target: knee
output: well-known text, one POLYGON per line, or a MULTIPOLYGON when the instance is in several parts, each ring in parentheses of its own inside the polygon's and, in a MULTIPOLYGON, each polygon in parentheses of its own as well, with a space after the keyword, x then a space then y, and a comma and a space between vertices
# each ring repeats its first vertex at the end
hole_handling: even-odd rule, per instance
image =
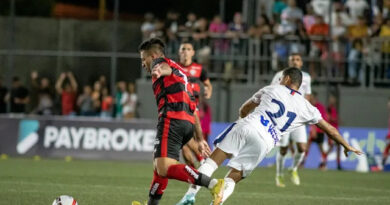
POLYGON ((298 151, 299 153, 303 153, 307 151, 306 145, 299 145, 298 147, 298 151))
POLYGON ((163 164, 159 164, 157 163, 155 167, 156 170, 158 175, 162 177, 166 177, 167 176, 168 168, 167 166, 163 164))
POLYGON ((288 148, 289 147, 280 147, 280 153, 283 157, 284 156, 287 154, 288 148))

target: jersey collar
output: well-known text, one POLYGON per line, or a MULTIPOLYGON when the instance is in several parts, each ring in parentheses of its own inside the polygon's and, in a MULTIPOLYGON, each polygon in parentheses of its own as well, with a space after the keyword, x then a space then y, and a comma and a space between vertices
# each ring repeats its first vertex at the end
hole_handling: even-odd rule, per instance
POLYGON ((291 92, 290 94, 294 95, 295 93, 299 93, 297 94, 302 95, 300 92, 291 88, 286 85, 284 86, 289 89, 291 92))

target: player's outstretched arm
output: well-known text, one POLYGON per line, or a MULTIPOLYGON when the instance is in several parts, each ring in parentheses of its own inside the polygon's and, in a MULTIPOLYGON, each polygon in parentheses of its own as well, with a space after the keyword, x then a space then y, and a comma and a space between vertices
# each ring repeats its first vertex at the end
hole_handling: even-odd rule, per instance
POLYGON ((239 114, 240 118, 244 118, 245 117, 254 109, 260 104, 258 103, 253 102, 252 98, 249 99, 241 106, 239 110, 239 114))
POLYGON ((207 158, 208 157, 210 156, 211 152, 211 150, 206 140, 204 140, 201 126, 199 118, 197 114, 195 113, 194 112, 195 122, 195 139, 198 143, 199 153, 200 151, 202 155, 207 158))
POLYGON ((348 156, 348 152, 353 152, 359 155, 363 153, 362 152, 349 145, 343 138, 340 134, 337 129, 324 120, 320 120, 316 125, 321 129, 326 132, 326 133, 329 137, 333 139, 344 147, 344 153, 347 157, 348 156))
POLYGON ((210 99, 212 95, 213 88, 211 83, 209 79, 207 79, 204 81, 203 82, 205 89, 204 88, 205 92, 204 90, 205 94, 205 98, 207 99, 210 99))
POLYGON ((160 63, 160 64, 155 65, 152 69, 151 73, 153 77, 158 78, 160 78, 162 76, 166 76, 171 75, 172 71, 172 69, 168 64, 164 63, 160 63))

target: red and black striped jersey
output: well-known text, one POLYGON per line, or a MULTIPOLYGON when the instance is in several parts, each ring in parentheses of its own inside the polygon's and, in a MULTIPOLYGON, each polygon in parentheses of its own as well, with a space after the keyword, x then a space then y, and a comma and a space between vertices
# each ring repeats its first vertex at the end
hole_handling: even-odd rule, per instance
POLYGON ((208 79, 207 72, 207 71, 203 69, 202 65, 198 64, 194 62, 187 66, 181 65, 189 80, 191 84, 195 98, 198 98, 200 94, 201 88, 200 83, 208 79))
POLYGON ((153 89, 157 104, 158 107, 159 117, 163 117, 175 119, 186 120, 194 124, 194 111, 196 107, 195 98, 194 98, 192 89, 187 77, 181 66, 172 60, 167 58, 160 58, 153 61, 153 67, 158 64, 163 63, 167 63, 172 69, 172 73, 168 76, 162 76, 159 78, 152 78, 153 84, 153 89))

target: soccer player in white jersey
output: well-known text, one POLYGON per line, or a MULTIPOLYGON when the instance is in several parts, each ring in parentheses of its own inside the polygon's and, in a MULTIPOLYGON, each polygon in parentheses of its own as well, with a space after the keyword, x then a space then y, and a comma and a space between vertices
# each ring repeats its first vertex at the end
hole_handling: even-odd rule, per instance
MULTIPOLYGON (((322 129, 333 139, 341 144, 345 148, 344 152, 347 157, 349 151, 359 154, 362 153, 348 144, 334 127, 321 118, 319 111, 314 107, 297 91, 301 84, 302 80, 302 74, 300 70, 296 68, 289 68, 283 71, 283 76, 280 84, 267 86, 257 92, 241 106, 239 111, 240 119, 231 125, 216 138, 215 142, 216 148, 213 152, 210 157, 206 159, 204 164, 199 167, 198 171, 209 176, 222 164, 225 159, 231 159, 227 165, 230 169, 227 175, 224 179, 224 192, 217 196, 212 204, 222 204, 233 192, 236 183, 249 175, 269 152, 274 148, 284 133, 288 133, 306 124, 315 124, 322 129)), ((201 188, 190 186, 189 190, 177 205, 191 204, 195 204, 195 195, 201 188)))
MULTIPOLYGON (((276 186, 281 187, 285 187, 284 180, 284 165, 285 157, 288 151, 288 147, 290 140, 295 141, 297 149, 294 153, 293 161, 291 171, 291 181, 296 185, 300 185, 300 179, 297 171, 299 166, 302 162, 304 158, 307 147, 307 137, 306 126, 302 126, 289 133, 286 133, 284 137, 278 142, 279 150, 276 156, 276 186)), ((310 99, 311 91, 311 78, 309 74, 302 71, 302 83, 298 90, 308 101, 310 99)), ((301 56, 297 53, 292 53, 288 59, 288 63, 290 67, 295 67, 299 69, 302 69, 303 64, 301 56)), ((271 85, 280 84, 281 79, 283 71, 279 71, 274 77, 272 81, 271 85)))

